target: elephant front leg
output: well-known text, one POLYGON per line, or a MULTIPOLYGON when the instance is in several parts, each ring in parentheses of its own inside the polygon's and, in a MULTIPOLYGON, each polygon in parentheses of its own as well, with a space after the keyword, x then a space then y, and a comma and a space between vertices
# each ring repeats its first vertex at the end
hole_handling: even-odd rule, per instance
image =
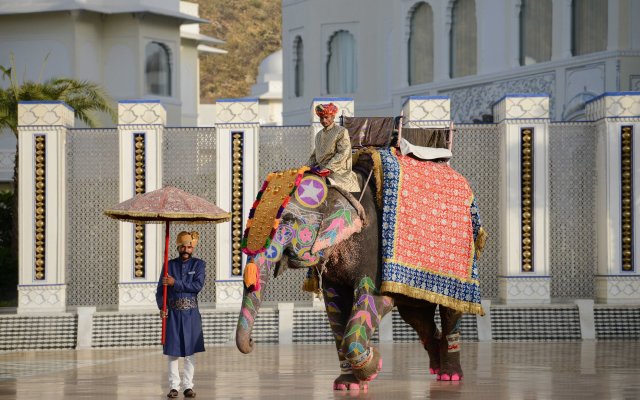
POLYGON ((439 306, 442 326, 442 337, 440 345, 440 355, 441 365, 440 372, 437 376, 437 380, 450 381, 458 381, 463 379, 463 373, 460 361, 460 325, 462 313, 443 306, 439 306))
POLYGON ((360 383, 353 373, 350 364, 342 350, 342 344, 346 327, 350 314, 353 302, 353 290, 349 287, 341 287, 334 286, 323 288, 323 298, 327 315, 335 340, 338 355, 341 373, 334 381, 333 390, 360 390, 360 383))
POLYGON ((393 309, 393 298, 379 295, 373 281, 366 276, 360 282, 354 293, 354 300, 351 315, 346 327, 342 345, 342 350, 350 364, 354 376, 360 381, 370 381, 374 379, 382 368, 382 360, 377 348, 370 346, 370 341, 383 316, 393 309))

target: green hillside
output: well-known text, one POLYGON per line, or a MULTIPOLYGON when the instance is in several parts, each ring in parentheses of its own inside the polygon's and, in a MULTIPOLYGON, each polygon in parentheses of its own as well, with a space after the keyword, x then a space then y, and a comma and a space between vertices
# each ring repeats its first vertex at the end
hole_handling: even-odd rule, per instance
POLYGON ((210 103, 220 98, 234 98, 249 96, 251 87, 255 82, 259 64, 268 55, 281 48, 281 0, 190 0, 199 4, 200 17, 210 20, 211 24, 201 24, 200 33, 224 40, 227 44, 216 46, 229 52, 226 54, 204 54, 200 56, 201 64, 201 102, 210 103))

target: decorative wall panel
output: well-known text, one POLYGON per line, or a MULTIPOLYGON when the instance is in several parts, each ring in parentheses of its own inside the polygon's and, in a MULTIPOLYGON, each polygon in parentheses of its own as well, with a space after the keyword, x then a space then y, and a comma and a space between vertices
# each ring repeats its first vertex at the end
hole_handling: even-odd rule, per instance
POLYGON ((105 216, 102 211, 119 203, 119 173, 118 138, 116 129, 70 129, 67 135, 67 250, 67 270, 66 274, 67 290, 67 304, 76 306, 116 306, 118 302, 118 289, 118 222, 105 216))
POLYGON ((482 120, 483 115, 492 115, 492 105, 507 93, 533 93, 535 94, 546 93, 551 95, 549 105, 550 117, 553 121, 556 117, 554 111, 555 110, 553 93, 555 86, 556 77, 554 72, 544 73, 544 74, 529 76, 525 78, 509 80, 499 81, 489 84, 476 85, 464 88, 440 91, 438 94, 443 95, 448 95, 451 100, 451 105, 452 119, 456 122, 470 123, 476 120, 482 120))
POLYGON ((595 194, 596 174, 596 130, 590 123, 550 123, 549 143, 550 207, 550 252, 551 298, 594 298, 594 276, 596 269, 595 194))
POLYGON ((499 197, 500 166, 499 159, 499 138, 497 125, 491 124, 462 124, 457 126, 453 139, 451 166, 467 178, 474 193, 479 210, 483 225, 488 235, 487 243, 478 264, 481 286, 481 297, 486 298, 498 298, 498 283, 497 279, 500 254, 499 209, 498 211, 499 197))

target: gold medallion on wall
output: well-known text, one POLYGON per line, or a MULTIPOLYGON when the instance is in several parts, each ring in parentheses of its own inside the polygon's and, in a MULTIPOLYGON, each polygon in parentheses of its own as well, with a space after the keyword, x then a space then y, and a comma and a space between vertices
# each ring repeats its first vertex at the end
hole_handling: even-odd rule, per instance
POLYGON ((521 248, 522 259, 521 270, 524 272, 533 272, 533 225, 532 221, 533 199, 533 128, 525 128, 521 130, 521 146, 520 150, 521 156, 521 248))
MULTIPOLYGON (((145 138, 144 133, 134 134, 134 143, 135 165, 134 173, 135 191, 136 195, 144 194, 146 190, 146 177, 145 138)), ((141 278, 145 277, 145 241, 146 243, 144 224, 135 224, 134 243, 134 274, 136 278, 141 278)))
POLYGON ((633 255, 633 191, 633 126, 623 126, 621 129, 621 239, 622 261, 622 270, 626 272, 634 270, 633 255))
POLYGON ((232 183, 231 187, 232 201, 231 221, 232 243, 232 276, 240 276, 242 273, 242 254, 241 247, 243 231, 242 232, 243 220, 243 205, 242 207, 243 190, 243 132, 232 132, 232 183))
POLYGON ((45 280, 45 237, 46 209, 46 135, 36 135, 34 138, 35 163, 34 167, 35 175, 34 186, 35 200, 34 204, 35 226, 35 230, 34 234, 35 238, 35 280, 45 280))

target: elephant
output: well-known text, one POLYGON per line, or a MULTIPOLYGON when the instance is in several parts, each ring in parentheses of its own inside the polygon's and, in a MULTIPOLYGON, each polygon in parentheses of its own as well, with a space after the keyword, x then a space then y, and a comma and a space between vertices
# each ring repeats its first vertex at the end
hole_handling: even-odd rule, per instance
MULTIPOLYGON (((284 208, 272 241, 265 247, 265 251, 250 255, 247 260, 247 267, 253 263, 258 277, 255 283, 244 287, 243 299, 236 332, 236 345, 243 354, 253 351, 252 329, 271 275, 277 276, 288 268, 309 268, 312 272, 304 282, 307 286, 317 282, 318 290, 322 295, 336 346, 341 373, 333 381, 333 390, 365 390, 382 368, 382 360, 378 349, 369 342, 383 317, 396 306, 401 317, 416 331, 429 358, 429 373, 444 381, 456 381, 464 378, 460 360, 460 323, 463 312, 440 305, 441 331, 434 321, 437 303, 393 293, 381 293, 381 212, 376 203, 376 179, 370 180, 367 173, 372 166, 360 163, 354 168, 361 182, 368 182, 359 201, 351 194, 334 186, 329 186, 322 200, 312 204, 297 191, 284 208)), ((305 172, 304 177, 313 180, 324 179, 305 172)), ((477 230, 474 225, 474 239, 477 230)))

